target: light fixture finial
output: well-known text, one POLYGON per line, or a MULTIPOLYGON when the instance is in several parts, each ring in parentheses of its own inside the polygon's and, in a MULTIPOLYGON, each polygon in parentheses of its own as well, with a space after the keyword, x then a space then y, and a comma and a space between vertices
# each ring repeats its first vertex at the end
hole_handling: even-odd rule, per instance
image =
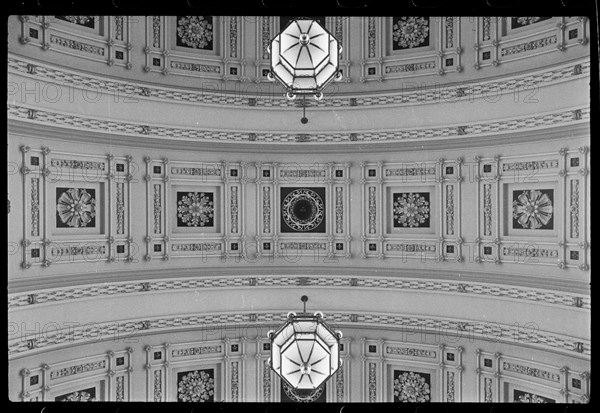
POLYGON ((306 302, 308 301, 308 297, 305 295, 304 294, 301 298, 301 302, 302 301, 304 306, 303 313, 306 313, 306 302))

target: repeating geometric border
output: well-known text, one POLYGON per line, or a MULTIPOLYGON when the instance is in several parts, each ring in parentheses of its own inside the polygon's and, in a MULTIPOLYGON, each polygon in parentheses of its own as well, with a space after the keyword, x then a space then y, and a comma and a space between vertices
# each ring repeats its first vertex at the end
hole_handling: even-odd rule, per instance
MULTIPOLYGON (((256 133, 216 131, 143 125, 133 123, 96 119, 69 114, 39 110, 24 106, 8 104, 8 117, 33 122, 106 132, 112 134, 119 133, 204 142, 248 142, 252 141, 270 143, 298 143, 298 134, 264 133, 256 133)), ((354 140, 364 142, 391 142, 411 139, 424 140, 435 138, 466 137, 473 135, 532 129, 533 128, 556 126, 562 124, 589 123, 590 115, 590 107, 582 107, 576 109, 525 117, 487 122, 475 123, 463 126, 455 126, 421 129, 408 129, 393 131, 380 131, 357 133, 354 140)), ((315 143, 334 143, 341 142, 352 143, 348 133, 317 133, 308 135, 306 140, 315 143)))
MULTIPOLYGON (((202 327, 217 326, 222 328, 233 325, 237 327, 262 325, 266 324, 277 325, 286 319, 286 312, 245 312, 193 315, 183 315, 141 320, 122 320, 115 322, 89 324, 79 327, 54 330, 52 336, 45 334, 30 337, 26 336, 8 342, 9 359, 24 356, 42 351, 48 351, 65 345, 72 346, 91 341, 96 342, 125 336, 130 337, 141 335, 161 333, 184 328, 197 329, 202 327)), ((341 327, 373 327, 402 329, 403 331, 415 329, 442 332, 464 332, 470 336, 490 340, 490 334, 493 341, 515 344, 521 343, 544 350, 557 351, 573 355, 591 357, 591 342, 548 332, 538 331, 533 332, 520 326, 509 326, 496 323, 487 323, 480 321, 458 320, 379 313, 367 314, 351 314, 343 312, 327 312, 327 323, 341 327)))
POLYGON ((260 288, 267 287, 294 287, 299 286, 360 288, 361 289, 409 290, 439 292, 496 297, 517 300, 521 300, 568 307, 579 307, 587 310, 591 310, 591 297, 550 291, 517 287, 506 287, 481 283, 428 281, 412 279, 383 278, 363 278, 344 276, 279 277, 253 275, 246 277, 220 277, 164 280, 137 282, 92 284, 80 287, 65 288, 8 295, 8 309, 12 309, 37 304, 68 301, 94 297, 105 297, 120 294, 137 294, 149 292, 162 292, 170 290, 179 290, 252 287, 260 288))
MULTIPOLYGON (((591 62, 587 60, 580 60, 542 71, 516 76, 508 76, 500 80, 462 83, 440 88, 369 95, 362 95, 355 97, 340 97, 330 96, 318 103, 318 107, 335 107, 397 105, 446 101, 464 100, 494 96, 507 91, 530 90, 544 85, 577 77, 590 75, 591 62)), ((8 60, 8 70, 33 75, 37 78, 72 87, 92 88, 96 90, 111 92, 127 98, 147 97, 156 99, 212 105, 249 106, 249 99, 253 99, 252 107, 296 107, 297 103, 291 102, 282 96, 274 95, 264 98, 248 95, 217 93, 205 91, 195 92, 159 87, 154 85, 112 80, 110 78, 94 77, 79 73, 70 72, 54 66, 24 60, 10 56, 8 60)))

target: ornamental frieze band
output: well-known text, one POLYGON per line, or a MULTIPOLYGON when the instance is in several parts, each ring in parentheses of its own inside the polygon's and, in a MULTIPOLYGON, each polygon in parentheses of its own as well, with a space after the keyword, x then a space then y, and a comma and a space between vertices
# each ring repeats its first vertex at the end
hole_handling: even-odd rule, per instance
POLYGON ((50 378, 53 379, 64 377, 77 374, 106 368, 106 360, 99 361, 86 363, 80 365, 67 367, 59 370, 53 371, 50 374, 50 378))
POLYGON ((402 347, 386 347, 386 353, 389 354, 400 355, 416 357, 436 358, 437 354, 435 351, 414 348, 402 347))
POLYGON ((172 350, 171 357, 184 357, 197 355, 217 353, 220 353, 222 348, 221 346, 207 346, 203 347, 194 347, 183 349, 178 349, 172 350))
POLYGON ((173 252, 174 251, 180 252, 199 251, 214 251, 221 250, 221 243, 191 243, 189 244, 173 244, 171 248, 173 252))
POLYGON ((50 165, 54 167, 58 167, 60 168, 65 167, 73 169, 99 170, 105 171, 105 164, 102 162, 84 161, 74 160, 56 159, 52 159, 50 165))
POLYGON ((427 244, 386 244, 386 250, 389 251, 415 252, 436 252, 436 246, 432 244, 431 245, 427 244))
POLYGON ((555 258, 558 257, 558 251, 554 250, 537 248, 522 248, 504 247, 502 250, 502 254, 505 256, 531 257, 555 258))
POLYGON ((410 176, 431 175, 436 175, 436 167, 409 167, 411 168, 406 168, 386 169, 386 176, 410 176))
POLYGON ((503 370, 510 371, 530 376, 552 381, 560 382, 560 375, 555 373, 539 369, 508 362, 503 362, 503 370))
POLYGON ((280 177, 285 178, 307 178, 326 177, 326 170, 323 169, 321 170, 306 169, 298 170, 292 169, 286 170, 285 169, 280 171, 280 177))
POLYGON ((212 176, 221 176, 221 169, 217 168, 204 168, 182 167, 171 167, 171 174, 182 175, 190 175, 195 176, 199 175, 212 176))
POLYGON ((508 163, 503 164, 503 171, 520 170, 528 170, 547 169, 551 169, 558 168, 559 164, 558 165, 558 160, 544 160, 540 161, 520 162, 508 163))

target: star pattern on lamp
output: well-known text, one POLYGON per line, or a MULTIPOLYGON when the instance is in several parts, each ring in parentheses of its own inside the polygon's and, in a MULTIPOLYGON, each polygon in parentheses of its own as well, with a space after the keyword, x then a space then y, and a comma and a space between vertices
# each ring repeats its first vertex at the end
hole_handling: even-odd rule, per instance
MULTIPOLYGON (((290 311, 285 324, 275 331, 269 331, 268 336, 271 341, 271 356, 269 360, 270 366, 282 380, 286 384, 302 399, 309 398, 323 386, 327 380, 337 372, 342 363, 340 356, 340 340, 343 334, 338 331, 332 331, 328 325, 324 322, 322 313, 309 314, 305 311, 299 314, 290 311)), ((305 302, 309 299, 304 295, 301 300, 305 302)))
MULTIPOLYGON (((308 356, 303 358, 303 351, 306 351, 305 346, 300 346, 301 341, 296 341, 297 354, 300 359, 300 363, 291 358, 286 355, 285 358, 299 368, 287 372, 288 380, 289 382, 292 377, 298 377, 299 372, 299 378, 295 386, 298 387, 306 377, 314 387, 314 382, 311 376, 315 374, 327 377, 326 373, 314 367, 317 366, 324 361, 325 361, 328 356, 327 354, 324 355, 317 360, 311 362, 317 341, 312 341, 308 356)), ((323 364, 322 368, 327 368, 327 366, 323 364)))

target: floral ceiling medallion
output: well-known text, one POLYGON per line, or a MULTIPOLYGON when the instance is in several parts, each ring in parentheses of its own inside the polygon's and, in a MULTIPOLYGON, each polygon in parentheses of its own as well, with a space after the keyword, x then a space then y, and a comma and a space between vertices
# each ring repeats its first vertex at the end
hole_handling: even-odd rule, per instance
POLYGON ((429 402, 431 398, 431 389, 425 377, 417 373, 411 372, 401 372, 394 380, 393 386, 395 399, 400 402, 429 402))
POLYGON ((429 45, 429 18, 425 17, 400 17, 398 18, 394 18, 393 31, 394 50, 405 49, 409 49, 429 45))
POLYGON ((94 198, 95 190, 76 188, 57 188, 57 212, 59 220, 56 226, 63 227, 68 227, 79 228, 77 227, 95 226, 96 206, 96 202, 94 198))
POLYGON ((214 398, 214 379, 207 372, 200 370, 194 371, 182 374, 178 381, 178 400, 184 402, 203 402, 212 401, 214 398))
POLYGON ((95 398, 96 393, 95 388, 89 388, 87 389, 81 390, 55 397, 55 401, 66 402, 93 402, 97 401, 96 396, 95 398))
POLYGON ((212 49, 213 33, 212 17, 204 16, 178 16, 177 25, 177 41, 178 45, 198 49, 212 49))
POLYGON ((94 27, 94 17, 92 16, 56 16, 58 19, 66 21, 70 23, 76 24, 89 27, 94 27))
POLYGON ((553 195, 553 190, 528 190, 523 191, 513 191, 513 228, 536 229, 552 229, 553 205, 552 199, 553 195))
POLYGON ((514 389, 514 402, 521 403, 555 403, 555 400, 527 392, 514 389))
POLYGON ((526 394, 519 397, 518 402, 525 403, 546 403, 544 399, 541 398, 534 394, 526 394))
POLYGON ((178 220, 178 226, 186 226, 197 227, 212 226, 214 217, 214 208, 213 195, 212 193, 198 192, 190 192, 186 195, 185 193, 177 192, 178 202, 177 214, 178 220))
POLYGON ((399 193, 394 195, 393 209, 394 217, 394 227, 429 227, 430 210, 429 193, 399 193))
POLYGON ((532 24, 537 22, 541 20, 541 17, 517 17, 517 22, 522 25, 532 24))
POLYGON ((512 17, 511 19, 510 17, 511 27, 513 29, 518 28, 526 26, 550 19, 550 17, 512 17))

